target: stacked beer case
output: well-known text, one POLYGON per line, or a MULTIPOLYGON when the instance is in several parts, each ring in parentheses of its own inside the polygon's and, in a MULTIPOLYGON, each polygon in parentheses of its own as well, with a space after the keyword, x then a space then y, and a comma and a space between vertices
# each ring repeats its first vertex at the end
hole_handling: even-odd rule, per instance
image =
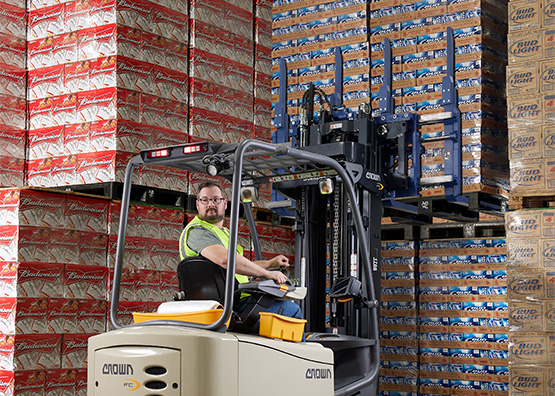
POLYGON ((509 299, 510 395, 555 395, 555 357, 552 352, 555 344, 554 307, 552 302, 555 297, 553 283, 555 276, 551 254, 555 236, 552 226, 555 213, 548 207, 553 195, 555 155, 553 141, 555 134, 555 51, 553 45, 555 34, 554 2, 548 0, 540 1, 509 1, 509 24, 507 82, 510 169, 511 175, 511 188, 510 205, 515 211, 506 215, 509 299), (537 210, 526 210, 525 207, 535 207, 537 210))
MULTIPOLYGON (((86 395, 86 371, 87 339, 92 335, 111 328, 108 316, 112 273, 119 214, 119 203, 107 199, 62 192, 13 188, 0 190, 0 230, 2 242, 0 248, 0 331, 2 342, 0 349, 0 375, 4 387, 1 394, 36 395, 53 395, 63 389, 65 394, 86 395)), ((160 301, 169 301, 177 290, 176 268, 178 261, 178 237, 182 229, 185 217, 183 209, 133 204, 130 209, 125 269, 121 289, 120 320, 130 324, 132 312, 155 310, 160 301)))
MULTIPOLYGON (((286 1, 274 1, 272 52, 273 67, 272 102, 274 106, 278 100, 279 68, 279 59, 285 59, 287 66, 287 112, 294 116, 299 113, 299 101, 311 82, 329 94, 333 92, 334 72, 334 48, 339 47, 342 53, 343 67, 343 104, 354 111, 361 102, 372 102, 373 114, 378 115, 378 89, 383 84, 384 68, 384 39, 389 37, 392 47, 393 94, 396 112, 415 112, 422 114, 441 112, 441 83, 446 64, 446 27, 452 27, 455 40, 455 81, 458 92, 458 102, 462 115, 463 143, 463 192, 481 192, 504 195, 508 194, 506 117, 504 96, 506 55, 505 51, 507 6, 504 1, 488 0, 459 1, 427 0, 407 3, 396 0, 369 1, 363 0, 338 1, 314 0, 286 1)), ((422 174, 427 177, 444 175, 443 142, 426 143, 422 163, 422 174)), ((422 128, 423 136, 441 136, 443 125, 422 128)), ((443 188, 438 186, 422 188, 421 195, 443 195, 443 188)))
MULTIPOLYGON (((27 185, 43 187, 122 181, 124 167, 129 158, 139 150, 149 147, 188 142, 188 6, 186 2, 157 1, 70 1, 66 2, 33 0, 29 2, 29 21, 27 30, 28 102, 28 142, 27 185)), ((151 170, 136 179, 148 186, 186 190, 186 183, 166 185, 167 178, 163 171, 156 172, 151 170)))
POLYGON ((21 0, 1 2, 2 14, 0 18, 0 185, 6 185, 23 186, 24 180, 25 139, 26 116, 25 89, 26 79, 25 58, 26 18, 25 1, 21 0))

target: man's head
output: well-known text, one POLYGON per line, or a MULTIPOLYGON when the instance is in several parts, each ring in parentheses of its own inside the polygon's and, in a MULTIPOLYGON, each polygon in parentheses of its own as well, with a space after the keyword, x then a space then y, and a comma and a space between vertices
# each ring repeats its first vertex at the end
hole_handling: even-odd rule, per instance
POLYGON ((213 224, 219 223, 223 220, 225 212, 227 208, 227 203, 222 189, 218 184, 211 182, 204 182, 198 186, 198 189, 196 205, 198 213, 200 219, 213 224))

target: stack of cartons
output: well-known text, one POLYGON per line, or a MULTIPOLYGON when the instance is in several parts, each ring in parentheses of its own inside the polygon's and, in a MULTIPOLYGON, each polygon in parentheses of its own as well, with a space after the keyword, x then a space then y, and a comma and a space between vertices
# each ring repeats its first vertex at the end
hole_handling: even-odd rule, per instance
MULTIPOLYGON (((87 340, 91 335, 106 331, 108 324, 110 276, 113 263, 115 232, 118 223, 119 203, 103 198, 40 190, 11 188, 0 190, 0 339, 0 377, 4 379, 13 378, 1 383, 11 385, 1 394, 20 394, 39 395, 50 389, 67 389, 68 394, 85 395, 87 340)), ((175 272, 178 261, 178 237, 185 219, 183 210, 133 204, 130 213, 128 244, 121 293, 122 304, 120 308, 122 322, 129 323, 132 311, 153 311, 161 301, 170 301, 177 288, 175 272), (133 249, 136 245, 144 249, 133 249)))
MULTIPOLYGON (((139 150, 146 148, 188 142, 188 11, 186 2, 113 0, 104 2, 34 0, 29 2, 29 22, 27 28, 28 51, 27 55, 28 75, 27 93, 28 103, 28 158, 27 181, 29 185, 43 187, 122 181, 124 168, 129 158, 139 150)), ((137 182, 156 187, 185 191, 187 182, 167 184, 168 176, 162 171, 150 171, 137 178, 137 182)))
MULTIPOLYGON (((272 98, 273 106, 278 101, 279 61, 284 58, 287 63, 287 112, 292 115, 299 114, 299 101, 311 82, 329 94, 333 92, 334 74, 333 47, 340 47, 343 59, 343 104, 354 111, 361 102, 372 102, 373 115, 379 115, 378 92, 384 81, 384 39, 389 37, 392 48, 393 95, 395 99, 395 112, 413 112, 424 114, 441 112, 442 82, 446 64, 446 27, 452 27, 455 41, 455 84, 458 90, 458 105, 462 114, 463 176, 463 193, 479 192, 507 195, 509 177, 506 167, 507 160, 506 113, 504 96, 506 55, 504 44, 506 37, 506 5, 503 1, 491 0, 456 1, 426 0, 409 3, 393 0, 369 2, 361 0, 335 2, 300 0, 274 3, 273 28, 273 69, 272 98)), ((444 142, 426 143, 422 163, 422 174, 427 177, 444 175, 444 142)), ((423 138, 443 134, 443 125, 425 126, 422 130, 423 138)), ((443 195, 444 189, 440 186, 422 188, 421 195, 443 195)))
POLYGON ((416 289, 417 260, 416 241, 383 241, 382 245, 380 329, 381 362, 379 390, 387 392, 406 392, 397 394, 411 395, 418 393, 418 372, 419 368, 417 298, 416 289))
POLYGON ((26 35, 26 18, 25 1, 21 0, 1 2, 2 15, 0 15, 0 186, 23 186, 24 180, 25 138, 26 117, 25 88, 26 71, 25 67, 26 35))
POLYGON ((254 14, 252 2, 218 0, 209 2, 197 0, 192 0, 190 6, 191 19, 190 64, 190 121, 189 130, 192 138, 198 140, 209 140, 227 143, 238 142, 252 137, 253 123, 254 48, 253 33, 254 14))
POLYGON ((506 395, 509 387, 508 367, 506 242, 503 238, 489 239, 425 240, 420 242, 419 257, 419 354, 420 358, 419 381, 421 394, 506 395))
POLYGON ((555 277, 553 249, 555 242, 555 231, 554 227, 555 213, 552 209, 539 209, 537 210, 519 210, 506 214, 508 270, 510 387, 510 395, 551 395, 555 394, 555 277))
POLYGON ((555 184, 555 175, 552 170, 555 163, 554 139, 555 135, 555 25, 554 2, 549 0, 520 0, 509 2, 509 25, 507 83, 510 169, 511 175, 511 192, 514 196, 537 195, 551 195, 551 189, 555 184))

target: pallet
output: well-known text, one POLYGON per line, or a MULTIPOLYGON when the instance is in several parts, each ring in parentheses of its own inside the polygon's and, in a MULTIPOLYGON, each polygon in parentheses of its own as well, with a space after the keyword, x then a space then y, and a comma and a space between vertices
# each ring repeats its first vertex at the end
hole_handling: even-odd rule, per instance
MULTIPOLYGON (((183 208, 186 210, 195 210, 194 202, 195 197, 182 192, 156 188, 139 185, 132 185, 130 197, 132 202, 140 202, 163 206, 169 206, 183 208)), ((104 197, 114 200, 121 200, 123 193, 123 183, 119 182, 108 182, 103 183, 76 185, 71 185, 58 188, 59 189, 72 192, 104 197)))
POLYGON ((482 238, 505 237, 505 224, 503 220, 498 222, 454 223, 446 223, 432 224, 420 227, 420 235, 422 239, 437 239, 456 238, 460 239, 465 238, 482 238))
POLYGON ((420 230, 418 226, 407 224, 383 224, 381 228, 381 241, 407 240, 419 240, 420 230))
POLYGON ((491 215, 503 220, 504 214, 508 207, 507 197, 499 195, 495 195, 478 192, 472 193, 462 194, 470 200, 467 206, 445 200, 444 196, 417 197, 402 199, 398 199, 399 202, 409 205, 417 211, 417 214, 406 211, 404 214, 402 209, 384 208, 384 216, 395 218, 397 222, 411 223, 417 225, 430 224, 433 217, 458 222, 466 223, 479 221, 480 213, 491 215))
POLYGON ((555 195, 535 196, 525 196, 521 195, 511 194, 509 201, 509 206, 510 210, 517 210, 531 208, 546 208, 555 207, 555 195))

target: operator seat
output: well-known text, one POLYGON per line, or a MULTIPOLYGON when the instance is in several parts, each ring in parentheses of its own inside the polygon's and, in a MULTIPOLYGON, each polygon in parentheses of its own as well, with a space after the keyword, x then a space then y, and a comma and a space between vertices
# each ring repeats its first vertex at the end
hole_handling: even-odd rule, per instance
MULTIPOLYGON (((177 300, 214 300, 224 305, 225 295, 225 288, 226 270, 203 256, 187 257, 180 262, 177 267, 177 275, 180 292, 173 298, 177 300)), ((265 293, 253 293, 249 292, 254 298, 249 298, 246 307, 242 308, 241 315, 234 311, 232 317, 230 324, 230 330, 238 331, 247 333, 256 332, 256 328, 259 318, 259 313, 265 311, 274 301, 276 298, 265 293)), ((234 281, 234 310, 240 302, 244 305, 244 301, 240 301, 242 293, 238 289, 238 282, 236 278, 234 281)))

